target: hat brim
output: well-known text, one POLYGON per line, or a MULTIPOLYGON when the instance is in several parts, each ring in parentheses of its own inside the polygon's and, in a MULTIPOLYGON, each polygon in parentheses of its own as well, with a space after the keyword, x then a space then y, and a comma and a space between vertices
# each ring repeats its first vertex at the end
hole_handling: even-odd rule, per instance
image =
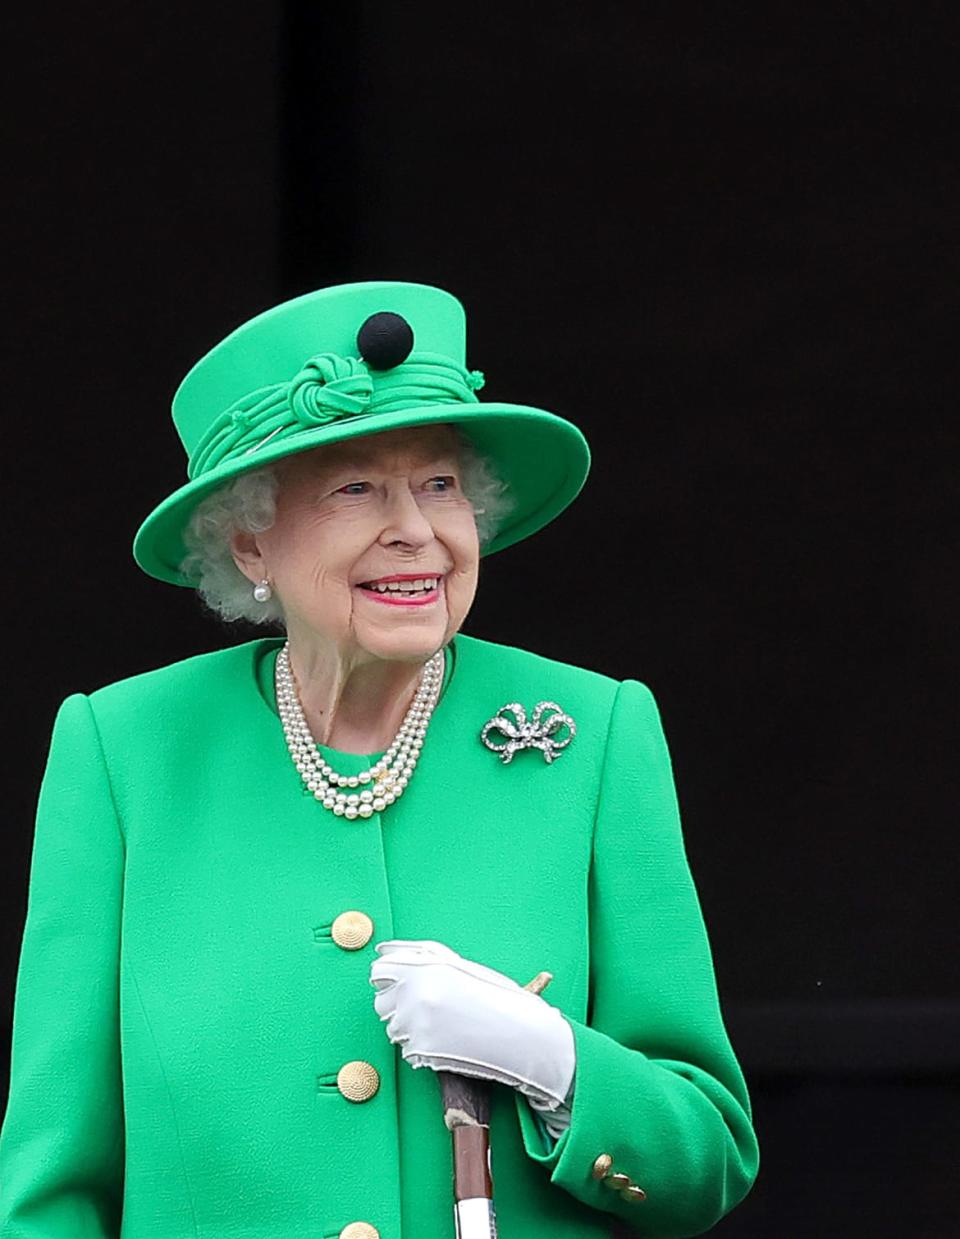
POLYGON ((204 475, 183 485, 159 504, 142 523, 134 539, 133 552, 137 564, 150 576, 177 585, 192 587, 197 583, 183 576, 179 566, 187 553, 182 536, 197 503, 230 479, 290 455, 324 445, 404 427, 449 423, 456 424, 492 464, 500 480, 506 483, 513 505, 504 523, 482 552, 486 556, 518 542, 544 527, 575 499, 586 479, 590 463, 589 447, 582 433, 571 422, 535 407, 504 403, 484 402, 472 404, 429 405, 421 408, 346 418, 285 437, 246 457, 225 461, 204 475))

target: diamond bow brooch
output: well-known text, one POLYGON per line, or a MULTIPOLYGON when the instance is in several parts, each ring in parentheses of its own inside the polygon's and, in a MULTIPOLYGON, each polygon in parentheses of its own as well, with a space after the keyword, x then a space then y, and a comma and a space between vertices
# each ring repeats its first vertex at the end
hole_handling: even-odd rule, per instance
POLYGON ((481 741, 488 749, 499 754, 503 764, 509 764, 516 752, 526 748, 540 749, 546 763, 551 763, 573 739, 576 733, 576 725, 572 717, 567 714, 555 702, 543 701, 535 706, 532 717, 528 720, 524 707, 518 703, 509 703, 501 707, 495 716, 485 723, 480 734, 481 741), (488 738, 492 732, 499 732, 504 742, 500 743, 488 738))

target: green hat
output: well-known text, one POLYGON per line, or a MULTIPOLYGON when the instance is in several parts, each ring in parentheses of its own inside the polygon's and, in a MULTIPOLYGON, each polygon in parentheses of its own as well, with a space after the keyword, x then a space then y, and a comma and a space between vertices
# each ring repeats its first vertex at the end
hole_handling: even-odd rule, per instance
POLYGON ((589 470, 589 451, 582 433, 571 423, 548 412, 522 405, 477 400, 484 375, 465 369, 465 313, 458 299, 438 288, 415 283, 376 281, 323 288, 277 305, 236 328, 192 367, 173 396, 172 417, 188 456, 188 481, 152 510, 134 537, 135 562, 149 575, 174 584, 193 585, 179 570, 186 551, 182 534, 196 505, 216 488, 240 474, 298 452, 325 444, 408 426, 454 422, 489 460, 514 501, 509 517, 484 549, 485 554, 505 548, 542 528, 576 498, 589 470))

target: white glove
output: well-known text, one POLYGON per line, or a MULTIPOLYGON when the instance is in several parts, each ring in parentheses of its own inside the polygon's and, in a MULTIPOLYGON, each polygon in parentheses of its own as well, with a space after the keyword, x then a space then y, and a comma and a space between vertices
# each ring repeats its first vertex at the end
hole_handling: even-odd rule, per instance
POLYGON ((429 940, 392 940, 376 944, 377 957, 371 965, 370 982, 378 991, 373 1003, 391 1041, 400 1045, 403 1058, 415 1068, 426 1066, 505 1083, 524 1094, 533 1108, 551 1113, 545 1124, 554 1137, 569 1125, 570 1111, 567 1100, 573 1085, 576 1065, 575 1044, 571 1027, 558 1009, 501 973, 464 958, 441 943, 429 940))

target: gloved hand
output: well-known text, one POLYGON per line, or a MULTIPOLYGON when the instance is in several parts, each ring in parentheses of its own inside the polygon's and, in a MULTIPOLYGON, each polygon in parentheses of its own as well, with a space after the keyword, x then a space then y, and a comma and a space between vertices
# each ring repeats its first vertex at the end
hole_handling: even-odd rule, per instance
POLYGON ((373 1003, 391 1041, 400 1045, 403 1058, 415 1068, 425 1066, 505 1083, 525 1094, 534 1109, 551 1112, 544 1124, 555 1137, 569 1124, 569 1103, 576 1067, 575 1043, 571 1027, 558 1009, 501 973, 463 957, 441 943, 430 940, 392 940, 376 944, 377 957, 371 965, 370 982, 378 991, 373 1003))

